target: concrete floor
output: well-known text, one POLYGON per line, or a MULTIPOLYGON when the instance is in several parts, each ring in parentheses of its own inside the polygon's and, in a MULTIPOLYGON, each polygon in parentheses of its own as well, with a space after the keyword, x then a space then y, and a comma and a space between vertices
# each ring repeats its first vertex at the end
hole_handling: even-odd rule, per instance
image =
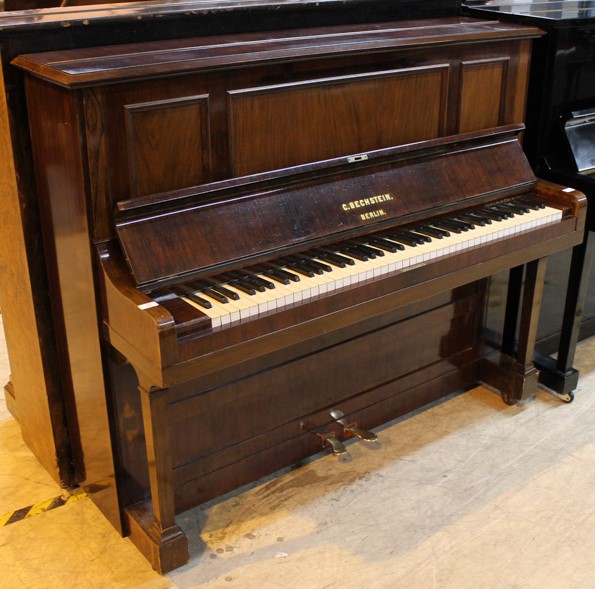
MULTIPOLYGON (((595 340, 581 343, 576 364, 582 375, 574 403, 564 404, 544 392, 525 407, 508 407, 493 393, 481 388, 451 398, 423 412, 378 429, 380 445, 349 444, 350 460, 341 461, 330 455, 320 455, 307 464, 235 492, 178 516, 178 521, 190 538, 190 563, 164 577, 155 573, 129 540, 119 537, 87 497, 0 528, 0 587, 14 589, 114 588, 131 589, 199 588, 284 589, 595 589, 595 340)), ((21 440, 19 428, 0 399, 0 515, 65 494, 41 468, 21 440)), ((4 342, 0 336, 0 384, 7 382, 9 371, 4 342)))

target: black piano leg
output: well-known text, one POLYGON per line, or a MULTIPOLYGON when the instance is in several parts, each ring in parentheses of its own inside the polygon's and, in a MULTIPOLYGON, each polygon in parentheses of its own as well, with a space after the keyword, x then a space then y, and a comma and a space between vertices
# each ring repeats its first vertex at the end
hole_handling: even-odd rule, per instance
POLYGON ((510 271, 509 285, 501 351, 497 359, 485 359, 482 368, 482 380, 500 392, 504 401, 508 404, 522 404, 535 396, 538 382, 538 372, 533 363, 533 357, 547 260, 543 258, 526 264, 524 287, 522 289, 523 267, 519 266, 510 271), (518 342, 515 346, 517 326, 518 324, 518 342))
POLYGON ((577 386, 579 373, 573 366, 575 354, 579 333, 591 265, 595 248, 595 239, 591 238, 587 229, 582 243, 573 248, 564 312, 557 359, 548 356, 536 355, 535 364, 541 370, 539 382, 549 389, 559 398, 570 403, 573 399, 573 392, 577 386))
POLYGON ((525 266, 518 266, 513 268, 509 272, 509 278, 503 329, 502 343, 501 350, 505 354, 513 358, 516 348, 516 335, 523 282, 525 266))
POLYGON ((141 395, 146 448, 149 467, 150 491, 151 499, 128 507, 125 512, 131 540, 159 573, 166 573, 188 562, 189 557, 187 537, 175 522, 175 517, 169 422, 168 391, 147 386, 141 382, 138 387, 141 395))

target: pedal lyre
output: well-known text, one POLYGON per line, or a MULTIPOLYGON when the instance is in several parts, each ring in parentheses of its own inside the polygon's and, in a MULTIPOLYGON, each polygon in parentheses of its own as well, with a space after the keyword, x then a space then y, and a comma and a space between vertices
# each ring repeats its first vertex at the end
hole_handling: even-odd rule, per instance
POLYGON ((349 423, 345 418, 343 412, 337 409, 332 409, 329 414, 342 426, 346 434, 355 436, 363 441, 371 443, 377 442, 378 439, 375 433, 359 428, 356 423, 349 423))

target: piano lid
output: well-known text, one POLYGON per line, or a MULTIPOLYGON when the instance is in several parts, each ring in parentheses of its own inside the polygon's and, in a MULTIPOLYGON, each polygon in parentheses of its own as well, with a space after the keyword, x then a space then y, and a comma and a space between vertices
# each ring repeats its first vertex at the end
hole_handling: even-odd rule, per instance
POLYGON ((377 231, 384 227, 415 220, 525 190, 534 185, 535 180, 516 137, 522 126, 511 125, 500 129, 438 139, 300 166, 276 172, 254 175, 201 186, 194 191, 186 190, 120 203, 116 221, 116 233, 130 269, 138 286, 150 289, 159 285, 236 267, 351 236, 377 231))
POLYGON ((224 23, 232 23, 235 30, 250 30, 257 22, 264 30, 272 27, 267 23, 275 22, 277 27, 291 27, 302 26, 307 22, 310 26, 346 23, 390 20, 429 19, 460 16, 461 7, 459 0, 361 0, 151 0, 110 3, 106 0, 104 4, 86 5, 81 2, 74 6, 60 6, 60 0, 55 0, 55 7, 23 10, 10 7, 4 13, 0 2, 0 31, 21 31, 31 29, 63 29, 73 27, 88 29, 94 25, 118 25, 126 21, 134 20, 141 24, 163 22, 173 19, 194 20, 199 28, 207 21, 217 24, 210 30, 217 30, 222 33, 229 29, 224 23))
POLYGON ((584 20, 589 21, 595 18, 595 0, 537 0, 533 1, 521 0, 464 0, 463 5, 470 9, 476 16, 482 13, 495 13, 495 16, 512 15, 525 19, 529 22, 537 20, 550 21, 554 24, 569 21, 573 23, 584 20))

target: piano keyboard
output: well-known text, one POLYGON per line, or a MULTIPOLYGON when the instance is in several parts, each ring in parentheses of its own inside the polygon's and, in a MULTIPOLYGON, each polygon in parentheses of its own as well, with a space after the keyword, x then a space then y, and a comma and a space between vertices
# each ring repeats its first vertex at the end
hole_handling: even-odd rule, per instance
POLYGON ((213 328, 220 327, 278 309, 306 301, 311 298, 390 273, 426 263, 437 258, 478 246, 561 220, 562 211, 523 198, 511 202, 492 205, 469 212, 459 213, 450 219, 441 219, 406 228, 401 227, 288 256, 247 269, 173 287, 170 292, 209 317, 213 328))

